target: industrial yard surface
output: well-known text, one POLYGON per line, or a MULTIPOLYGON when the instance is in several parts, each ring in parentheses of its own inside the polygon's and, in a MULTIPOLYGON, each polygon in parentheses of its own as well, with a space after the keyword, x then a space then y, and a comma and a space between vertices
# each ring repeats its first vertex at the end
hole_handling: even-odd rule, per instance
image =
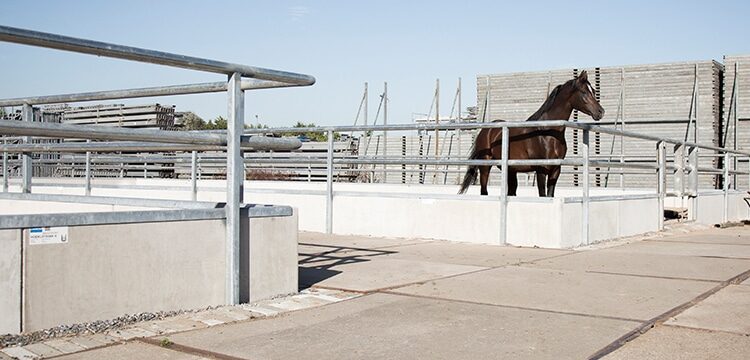
POLYGON ((21 347, 4 348, 0 357, 46 355, 69 359, 204 359, 319 359, 579 359, 603 357, 607 359, 748 359, 750 350, 750 226, 721 229, 693 229, 688 233, 676 228, 659 235, 580 250, 555 250, 462 244, 439 241, 337 236, 301 232, 299 249, 301 294, 260 304, 221 308, 154 322, 146 322, 105 334, 60 338, 21 347))

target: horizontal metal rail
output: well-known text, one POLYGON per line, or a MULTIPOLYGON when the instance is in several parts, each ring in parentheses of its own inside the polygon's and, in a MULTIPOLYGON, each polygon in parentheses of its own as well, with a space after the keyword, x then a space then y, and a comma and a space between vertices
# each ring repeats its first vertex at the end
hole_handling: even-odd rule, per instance
MULTIPOLYGON (((227 142, 226 132, 222 131, 215 132, 199 131, 172 131, 137 129, 130 129, 113 127, 72 125, 51 123, 13 121, 0 121, 0 134, 46 137, 91 139, 96 140, 129 140, 148 141, 158 143, 165 143, 188 144, 225 146, 227 142)), ((298 149, 302 144, 298 139, 290 138, 275 138, 254 136, 243 136, 241 142, 246 149, 268 149, 277 151, 298 149)), ((45 143, 41 144, 16 144, 0 145, 6 151, 26 152, 35 151, 63 151, 61 150, 52 150, 56 145, 63 149, 67 146, 85 151, 94 151, 83 147, 87 146, 96 147, 96 142, 89 145, 79 144, 73 145, 45 143)), ((123 148, 110 151, 136 151, 132 148, 128 149, 123 148)), ((182 149, 193 150, 189 146, 182 149)))
MULTIPOLYGON (((182 151, 224 151, 226 147, 213 145, 183 144, 156 143, 142 142, 112 142, 98 143, 40 143, 0 145, 0 152, 18 153, 27 152, 53 152, 70 153, 93 152, 159 152, 182 151)), ((300 148, 302 144, 297 138, 274 138, 254 136, 241 136, 241 149, 248 151, 259 150, 282 151, 292 151, 300 148)), ((166 132, 169 134, 177 132, 166 132)))
POLYGON ((0 199, 5 200, 39 201, 96 204, 145 207, 164 208, 191 209, 195 209, 218 208, 223 207, 223 203, 190 201, 178 200, 170 200, 135 198, 119 197, 86 196, 76 195, 54 194, 20 193, 14 193, 0 192, 0 199))
MULTIPOLYGON (((227 91, 227 82, 212 82, 210 83, 204 83, 128 89, 53 95, 16 98, 0 100, 0 107, 21 106, 25 104, 32 105, 66 103, 109 100, 135 98, 182 95, 221 92, 227 91)), ((242 90, 252 90, 285 87, 302 86, 297 84, 292 84, 274 81, 251 79, 243 79, 241 83, 242 90)))
POLYGON ((96 212, 74 213, 42 214, 6 215, 0 216, 0 229, 13 229, 39 227, 95 225, 108 224, 149 223, 171 221, 189 221, 226 218, 226 211, 222 208, 202 209, 147 210, 116 212, 96 212))
POLYGON ((0 26, 0 41, 50 48, 61 50, 115 58, 162 65, 229 75, 238 73, 245 77, 295 84, 304 86, 314 84, 315 80, 313 76, 230 63, 146 49, 139 48, 72 37, 4 26, 0 26))

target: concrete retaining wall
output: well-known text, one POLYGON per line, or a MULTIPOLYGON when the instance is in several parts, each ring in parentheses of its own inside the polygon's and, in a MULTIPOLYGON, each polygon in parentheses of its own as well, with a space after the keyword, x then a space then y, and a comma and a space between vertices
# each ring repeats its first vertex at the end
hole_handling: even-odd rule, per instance
MULTIPOLYGON (((114 318, 123 314, 197 308, 224 304, 226 275, 225 240, 225 220, 219 219, 172 222, 76 226, 68 227, 68 240, 64 243, 30 245, 28 230, 5 230, 0 230, 0 333, 28 332, 59 325, 114 318)), ((297 213, 292 216, 254 218, 244 217, 241 226, 241 301, 248 302, 294 293, 298 290, 297 251, 297 213)), ((113 205, 77 204, 72 210, 66 204, 19 201, 17 206, 2 206, 3 213, 9 213, 8 208, 24 213, 83 211, 107 211, 113 205)))

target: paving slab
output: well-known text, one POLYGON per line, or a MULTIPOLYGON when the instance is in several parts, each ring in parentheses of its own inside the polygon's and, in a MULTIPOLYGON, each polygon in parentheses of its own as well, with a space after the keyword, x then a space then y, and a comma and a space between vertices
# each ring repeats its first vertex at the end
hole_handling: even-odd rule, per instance
POLYGON ((689 233, 653 239, 648 241, 680 242, 705 243, 723 244, 746 245, 750 246, 750 228, 746 228, 742 228, 716 229, 689 233))
POLYGON ((446 263, 450 264, 469 265, 488 267, 497 267, 574 253, 568 250, 563 250, 484 245, 476 244, 465 244, 443 241, 434 241, 434 242, 395 247, 386 249, 393 252, 388 257, 393 258, 446 263))
POLYGON ((666 322, 669 325, 676 325, 694 328, 732 332, 748 336, 750 336, 750 287, 746 286, 730 285, 666 322))
POLYGON ((737 258, 750 259, 750 246, 742 245, 715 244, 678 242, 652 241, 641 241, 610 248, 610 250, 615 251, 669 255, 716 257, 737 258))
POLYGON ((349 262, 333 260, 329 262, 317 262, 310 266, 300 264, 299 282, 301 287, 314 286, 319 286, 356 291, 368 291, 405 285, 443 277, 476 271, 486 268, 474 266, 447 264, 414 260, 406 260, 391 258, 384 256, 375 260, 364 258, 353 259, 349 262))
POLYGON ((374 237, 355 235, 340 235, 301 231, 298 239, 300 247, 311 253, 332 251, 338 249, 338 251, 350 251, 360 249, 372 249, 390 247, 400 245, 416 244, 430 242, 429 240, 406 238, 396 238, 374 237))
POLYGON ((630 252, 614 251, 607 249, 592 251, 579 251, 574 254, 546 260, 541 260, 525 266, 542 268, 623 274, 717 281, 724 281, 744 272, 750 270, 750 260, 740 259, 714 258, 630 252))
POLYGON ((161 347, 138 342, 131 342, 124 344, 111 346, 58 357, 55 359, 61 359, 70 360, 74 359, 79 360, 98 360, 102 359, 115 360, 148 359, 171 360, 199 360, 208 358, 180 352, 161 347))
POLYGON ((538 309, 553 311, 632 319, 648 320, 690 300, 716 286, 714 282, 704 282, 591 273, 576 271, 544 269, 513 266, 489 270, 396 289, 394 292, 499 305, 538 309))
POLYGON ((658 326, 640 336, 604 358, 608 360, 630 360, 634 359, 645 360, 686 360, 699 359, 746 360, 750 351, 750 337, 741 335, 667 326, 658 326))
POLYGON ((750 286, 750 278, 748 279, 747 279, 740 284, 742 285, 746 285, 750 286))
POLYGON ((270 319, 240 323, 179 334, 169 337, 174 343, 248 359, 286 359, 303 357, 313 359, 343 359, 366 358, 392 359, 460 359, 497 358, 531 358, 540 359, 585 358, 614 339, 639 325, 635 322, 514 309, 483 305, 383 294, 373 294, 313 310, 305 310, 270 319))
POLYGON ((33 343, 35 344, 24 345, 23 348, 43 358, 55 356, 63 354, 61 351, 54 348, 43 343, 33 343))

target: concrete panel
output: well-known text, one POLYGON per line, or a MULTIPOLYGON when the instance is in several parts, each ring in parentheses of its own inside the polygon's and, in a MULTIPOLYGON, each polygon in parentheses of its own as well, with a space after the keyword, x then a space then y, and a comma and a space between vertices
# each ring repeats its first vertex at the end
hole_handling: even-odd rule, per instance
POLYGON ((318 258, 314 256, 300 262, 300 285, 303 287, 312 285, 357 291, 369 291, 406 285, 438 278, 480 270, 486 268, 474 266, 447 264, 416 260, 404 260, 390 257, 391 249, 383 250, 348 252, 341 254, 332 253, 318 258))
POLYGON ((733 258, 750 259, 750 246, 742 245, 709 244, 701 243, 684 243, 653 241, 643 241, 610 248, 613 251, 621 251, 626 252, 671 255, 706 257, 718 257, 733 258))
POLYGON ((392 238, 376 237, 357 235, 349 235, 327 234, 319 232, 315 232, 301 231, 299 234, 300 252, 311 254, 315 253, 326 252, 334 250, 339 252, 368 249, 375 249, 395 246, 426 243, 430 241, 410 238, 392 238))
POLYGON ((611 201, 606 202, 591 202, 589 210, 589 221, 591 242, 595 242, 604 240, 617 238, 620 235, 621 225, 620 217, 621 218, 619 202, 611 201))
POLYGON ((176 360, 192 360, 209 359, 200 356, 172 350, 162 347, 147 344, 140 342, 131 342, 129 343, 101 348, 60 357, 57 358, 63 360, 97 360, 101 359, 116 360, 145 359, 176 360))
POLYGON ((506 267, 431 282, 397 289, 395 292, 491 304, 564 312, 644 320, 648 320, 692 299, 715 286, 715 283, 588 273, 574 271, 539 269, 520 267, 506 267))
POLYGON ((683 326, 693 328, 724 331, 750 336, 750 302, 750 287, 735 285, 730 285, 666 322, 666 324, 683 326))
MULTIPOLYGON (((511 200, 508 205, 507 241, 509 245, 533 247, 534 246, 545 248, 559 248, 562 241, 560 229, 562 222, 560 211, 562 203, 562 199, 558 198, 553 200, 541 202, 524 202, 511 200)), ((499 226, 499 218, 489 223, 484 224, 483 226, 499 226)), ((495 207, 499 207, 498 203, 495 207)))
POLYGON ((750 337, 732 334, 663 326, 656 327, 603 358, 607 360, 658 359, 663 360, 697 360, 710 359, 745 360, 750 352, 750 337))
POLYGON ((658 199, 641 199, 637 200, 626 200, 618 201, 619 223, 617 237, 627 237, 650 232, 654 232, 659 230, 658 226, 659 216, 662 216, 658 212, 658 199))
POLYGON ((245 254, 241 258, 241 269, 250 269, 247 273, 241 272, 240 279, 241 285, 240 302, 252 302, 282 295, 292 294, 298 291, 298 281, 297 262, 298 230, 296 210, 294 216, 259 218, 243 218, 241 224, 243 231, 242 238, 250 241, 242 246, 240 251, 245 254), (249 230, 249 237, 243 234, 249 230))
POLYGON ((22 243, 20 230, 0 230, 0 334, 16 333, 20 332, 21 322, 21 295, 22 243))
POLYGON ((666 237, 658 238, 657 241, 664 242, 676 242, 699 243, 715 244, 736 245, 750 245, 750 227, 737 227, 735 228, 715 229, 693 232, 666 237))
POLYGON ((632 322, 503 308, 492 306, 379 294, 374 294, 352 300, 272 319, 234 324, 227 326, 183 333, 169 336, 175 343, 243 358, 262 359, 286 359, 302 357, 313 359, 348 359, 359 358, 382 359, 432 359, 533 358, 538 359, 585 358, 617 337, 638 325, 632 322))
POLYGON ((550 257, 558 256, 572 253, 572 251, 564 250, 499 246, 490 246, 475 244, 464 244, 441 241, 435 241, 430 243, 405 246, 391 247, 383 250, 393 251, 387 258, 445 263, 449 264, 468 265, 486 267, 496 267, 522 263, 550 257))
POLYGON ((538 261, 528 266, 551 269, 571 270, 647 276, 680 278, 687 279, 719 281, 727 280, 745 271, 750 270, 750 260, 697 257, 689 257, 673 255, 640 253, 630 253, 608 249, 593 251, 581 251, 571 255, 538 261))
POLYGON ((68 243, 29 246, 26 238, 25 322, 24 331, 32 331, 62 324, 112 318, 127 313, 194 308, 223 304, 224 300, 225 269, 224 220, 201 221, 70 227, 68 243))

